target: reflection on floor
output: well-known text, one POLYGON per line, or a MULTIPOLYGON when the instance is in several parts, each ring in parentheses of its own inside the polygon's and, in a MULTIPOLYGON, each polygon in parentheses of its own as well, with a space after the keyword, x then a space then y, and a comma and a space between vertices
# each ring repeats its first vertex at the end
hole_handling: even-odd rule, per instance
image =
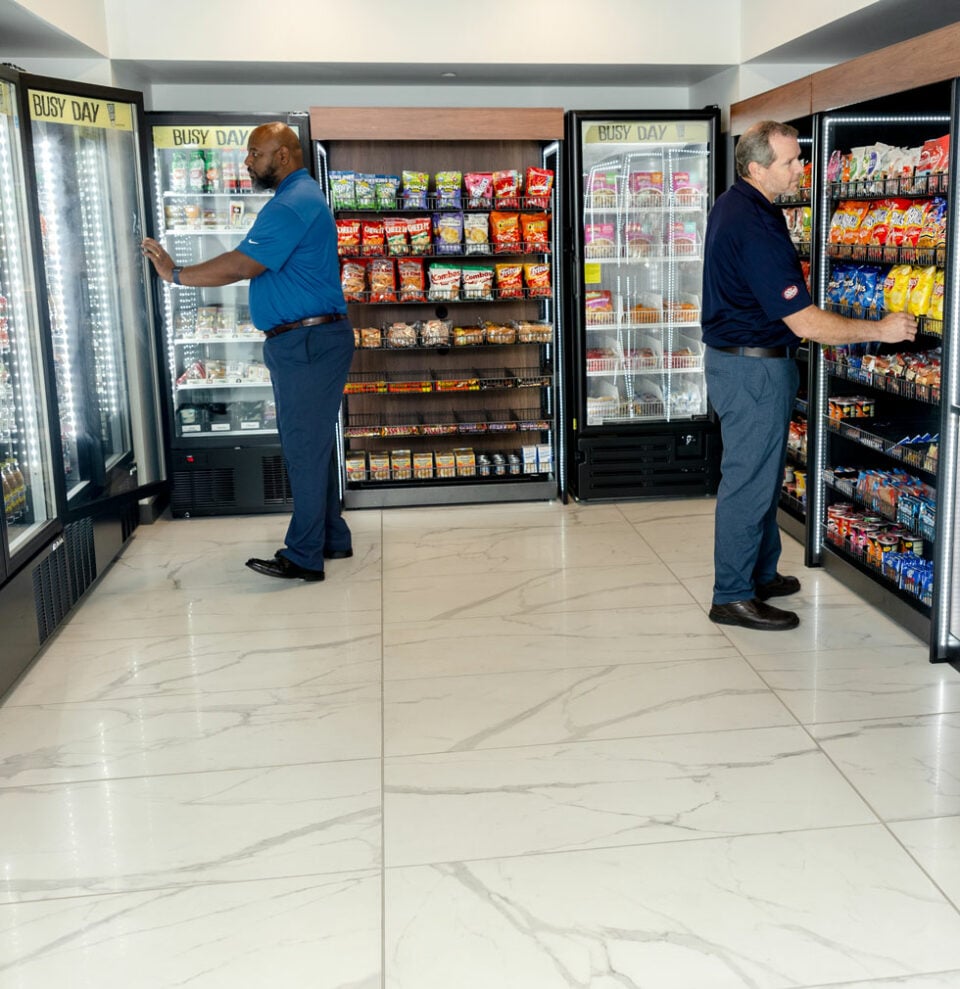
POLYGON ((956 989, 960 980, 960 676, 950 667, 928 665, 925 647, 823 572, 802 570, 798 545, 786 539, 784 570, 802 576, 802 593, 780 603, 801 613, 801 626, 787 633, 758 633, 710 624, 712 502, 705 500, 590 506, 539 504, 354 513, 355 557, 329 563, 324 584, 273 582, 243 568, 247 556, 271 556, 285 528, 283 518, 168 520, 143 528, 0 708, 0 986, 18 989, 132 989, 193 985, 206 989, 570 989, 713 989, 794 987, 956 989))

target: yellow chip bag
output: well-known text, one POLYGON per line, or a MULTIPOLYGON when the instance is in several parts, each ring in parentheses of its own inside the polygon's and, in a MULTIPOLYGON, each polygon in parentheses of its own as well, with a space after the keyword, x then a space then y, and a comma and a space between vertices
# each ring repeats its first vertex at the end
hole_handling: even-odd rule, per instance
POLYGON ((906 307, 908 297, 911 273, 912 269, 910 265, 892 266, 885 279, 884 286, 884 307, 889 312, 896 312, 903 311, 906 307))
POLYGON ((914 268, 911 276, 912 286, 907 307, 907 311, 915 317, 924 316, 928 313, 934 288, 934 284, 937 268, 934 266, 925 268, 914 268))
POLYGON ((945 278, 943 269, 937 269, 934 278, 933 289, 931 297, 930 304, 927 314, 928 318, 939 321, 943 321, 943 309, 945 278))

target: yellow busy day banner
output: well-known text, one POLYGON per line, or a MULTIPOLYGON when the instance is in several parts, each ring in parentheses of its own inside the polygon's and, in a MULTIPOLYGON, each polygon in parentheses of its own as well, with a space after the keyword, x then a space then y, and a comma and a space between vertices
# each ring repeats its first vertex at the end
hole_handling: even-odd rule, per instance
POLYGON ((157 126, 152 129, 154 147, 160 149, 198 149, 211 150, 246 149, 249 136, 254 128, 250 126, 244 127, 219 127, 198 125, 196 126, 157 126))
POLYGON ((30 118, 35 121, 65 124, 69 126, 83 126, 109 130, 134 131, 131 104, 41 91, 29 90, 28 95, 30 118))
POLYGON ((593 123, 587 126, 583 136, 583 143, 587 145, 610 144, 664 143, 707 143, 710 138, 710 124, 706 121, 609 121, 593 123))

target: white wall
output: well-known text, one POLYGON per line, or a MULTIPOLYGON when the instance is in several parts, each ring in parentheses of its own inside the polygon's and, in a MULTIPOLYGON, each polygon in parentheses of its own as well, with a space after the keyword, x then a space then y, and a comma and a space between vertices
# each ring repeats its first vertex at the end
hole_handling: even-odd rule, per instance
POLYGON ((788 3, 782 0, 740 0, 741 15, 741 62, 760 56, 792 40, 850 14, 874 5, 880 0, 805 0, 788 3))
MULTIPOLYGON (((107 21, 104 0, 15 0, 20 6, 52 25, 57 29, 91 48, 93 52, 106 56, 108 52, 108 42, 107 21)), ((139 0, 130 0, 131 6, 139 4, 139 0)))

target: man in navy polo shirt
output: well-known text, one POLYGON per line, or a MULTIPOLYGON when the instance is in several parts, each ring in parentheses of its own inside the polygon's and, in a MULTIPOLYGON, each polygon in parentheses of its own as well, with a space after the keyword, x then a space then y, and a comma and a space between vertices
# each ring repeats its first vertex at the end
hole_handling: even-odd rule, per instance
POLYGON ((796 192, 803 171, 796 128, 773 121, 762 121, 742 134, 735 151, 738 181, 717 199, 710 213, 706 230, 702 328, 706 349, 705 366, 709 399, 720 420, 723 450, 715 517, 715 579, 710 617, 713 622, 762 630, 785 630, 798 626, 798 615, 766 604, 767 599, 799 592, 799 579, 777 573, 781 545, 776 516, 783 474, 790 417, 800 377, 793 356, 802 337, 825 345, 875 341, 891 343, 915 339, 917 322, 907 313, 891 313, 878 322, 850 319, 821 310, 812 303, 781 209, 772 203, 777 196, 796 192))
POLYGON ((351 532, 342 516, 335 459, 336 420, 354 349, 354 338, 340 284, 336 226, 321 189, 304 168, 300 141, 293 130, 281 122, 260 125, 250 134, 246 164, 255 188, 275 190, 239 247, 199 264, 179 269, 158 242, 147 238, 142 248, 163 280, 185 285, 216 286, 250 278, 249 302, 253 324, 265 331, 264 360, 271 373, 281 442, 287 466, 294 506, 283 548, 271 559, 249 559, 245 565, 259 573, 282 579, 324 580, 324 559, 352 556, 351 532))

